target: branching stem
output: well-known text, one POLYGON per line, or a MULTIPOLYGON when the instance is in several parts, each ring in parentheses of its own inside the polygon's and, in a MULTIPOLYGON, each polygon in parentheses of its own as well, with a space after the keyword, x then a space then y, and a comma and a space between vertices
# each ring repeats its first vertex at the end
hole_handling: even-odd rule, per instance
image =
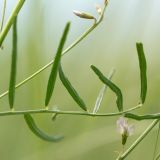
POLYGON ((6 5, 6 0, 4 0, 3 6, 2 17, 0 29, 0 33, 2 31, 4 22, 5 15, 6 5))
MULTIPOLYGON (((93 25, 86 31, 76 40, 67 48, 63 51, 62 56, 63 56, 67 53, 80 42, 92 31, 98 26, 101 21, 102 21, 103 17, 106 7, 107 6, 104 6, 103 11, 101 15, 97 21, 94 21, 93 25)), ((32 79, 46 69, 53 64, 54 60, 51 61, 47 64, 38 70, 27 78, 21 82, 16 85, 16 89, 17 88, 23 85, 28 82, 28 81, 32 79)), ((8 91, 5 92, 0 95, 0 99, 8 94, 8 91)), ((0 45, 1 43, 1 34, 0 36, 0 45)))
POLYGON ((157 134, 156 139, 156 141, 153 154, 153 160, 155 160, 157 150, 158 146, 158 143, 160 131, 160 122, 159 122, 157 134))
MULTIPOLYGON (((117 116, 122 115, 126 117, 138 120, 151 119, 156 119, 148 127, 132 145, 121 155, 116 159, 118 160, 122 160, 126 158, 135 148, 147 135, 159 121, 160 117, 160 113, 148 115, 142 115, 140 116, 129 113, 130 112, 141 107, 141 104, 122 112, 110 113, 95 113, 97 114, 86 112, 71 111, 51 110, 47 109, 49 108, 42 109, 26 110, 20 111, 12 110, 8 111, 0 112, 0 116, 18 115, 31 114, 50 113, 60 114, 73 115, 81 115, 95 117, 102 117, 117 116)), ((18 1, 9 18, 6 23, 6 24, 3 29, 4 15, 3 13, 1 28, 2 30, 0 33, 0 47, 1 47, 3 42, 7 35, 15 19, 22 7, 25 1, 26 0, 18 0, 18 1)), ((71 49, 77 45, 91 32, 100 24, 103 19, 104 13, 108 3, 106 3, 98 20, 94 21, 93 25, 88 29, 76 40, 67 48, 64 50, 62 56, 63 56, 71 50, 71 49)), ((27 78, 16 85, 16 89, 17 88, 23 85, 35 77, 54 63, 54 59, 47 64, 38 70, 27 78)), ((8 94, 8 90, 0 95, 0 99, 8 94)), ((6 0, 4 0, 4 12, 5 10, 6 0)), ((158 156, 157 160, 159 158, 159 154, 158 156)))
POLYGON ((159 121, 158 119, 156 120, 154 120, 147 128, 139 137, 125 152, 119 157, 118 156, 117 160, 124 160, 137 146, 148 134, 159 121))
POLYGON ((12 110, 8 111, 0 112, 0 116, 18 115, 22 115, 27 113, 29 114, 33 114, 48 113, 64 114, 73 115, 80 115, 87 116, 98 117, 115 116, 122 115, 126 113, 130 112, 137 109, 141 107, 141 105, 140 105, 133 107, 127 110, 122 112, 108 113, 102 113, 96 114, 87 112, 73 111, 66 111, 56 110, 58 109, 54 110, 44 109, 26 110, 20 111, 12 110))

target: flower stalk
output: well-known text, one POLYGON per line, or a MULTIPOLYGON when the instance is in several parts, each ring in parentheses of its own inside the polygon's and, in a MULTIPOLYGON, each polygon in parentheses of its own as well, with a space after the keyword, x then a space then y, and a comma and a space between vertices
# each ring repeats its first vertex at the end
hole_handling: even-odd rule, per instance
POLYGON ((150 132, 159 121, 158 119, 156 120, 154 120, 147 128, 139 137, 125 152, 116 159, 117 160, 124 160, 137 146, 148 134, 149 132, 150 134, 150 132))

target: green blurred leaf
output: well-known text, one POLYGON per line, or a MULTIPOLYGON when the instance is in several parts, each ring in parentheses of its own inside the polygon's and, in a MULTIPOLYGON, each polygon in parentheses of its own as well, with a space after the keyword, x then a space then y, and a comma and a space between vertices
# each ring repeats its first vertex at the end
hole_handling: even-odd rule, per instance
POLYGON ((46 141, 55 142, 56 142, 62 139, 64 137, 60 136, 50 136, 45 133, 38 128, 33 119, 31 115, 29 114, 24 114, 24 118, 28 126, 33 133, 40 138, 46 141))
POLYGON ((59 76, 61 81, 69 93, 75 101, 83 110, 87 111, 87 110, 86 106, 84 102, 81 98, 77 92, 73 87, 68 79, 65 75, 62 68, 61 63, 59 66, 59 76))
POLYGON ((147 92, 147 65, 144 51, 143 46, 143 44, 141 43, 136 43, 137 50, 139 61, 140 72, 141 84, 141 94, 140 92, 141 101, 142 105, 145 101, 147 92))
POLYGON ((15 90, 16 76, 17 60, 17 17, 16 17, 13 24, 13 32, 12 47, 12 53, 11 68, 10 78, 9 89, 9 100, 10 108, 12 109, 14 104, 15 90))
MULTIPOLYGON (((94 114, 98 112, 99 109, 104 96, 106 92, 108 86, 106 85, 104 85, 100 91, 98 96, 96 100, 95 106, 93 110, 93 112, 94 114)), ((113 68, 109 74, 108 79, 111 80, 115 72, 115 71, 113 68)))
POLYGON ((59 45, 54 61, 51 71, 48 82, 46 95, 45 102, 45 106, 47 106, 49 104, 54 88, 56 80, 58 69, 61 57, 61 56, 65 42, 66 41, 70 26, 70 23, 68 22, 65 27, 63 34, 60 41, 59 45))
POLYGON ((123 97, 120 89, 112 82, 103 75, 99 69, 92 65, 91 66, 92 70, 94 71, 101 81, 109 87, 117 96, 117 98, 116 103, 119 111, 123 111, 123 97))

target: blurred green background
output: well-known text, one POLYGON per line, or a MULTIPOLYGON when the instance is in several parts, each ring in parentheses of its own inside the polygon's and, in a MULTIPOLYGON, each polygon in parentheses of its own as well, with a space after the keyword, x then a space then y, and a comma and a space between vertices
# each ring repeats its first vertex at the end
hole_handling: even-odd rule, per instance
MULTIPOLYGON (((159 112, 159 100, 160 90, 157 86, 160 79, 158 70, 159 66, 159 59, 160 23, 159 18, 160 12, 159 8, 160 4, 160 0, 111 0, 105 14, 104 20, 96 30, 95 30, 85 39, 65 56, 63 58, 63 66, 66 74, 85 101, 89 110, 92 111, 99 91, 103 85, 90 68, 91 63, 96 65, 101 71, 107 75, 114 66, 116 73, 112 79, 122 90, 124 97, 124 104, 126 109, 136 105, 139 101, 140 83, 138 61, 135 44, 137 42, 143 42, 148 63, 148 91, 147 100, 143 108, 136 112, 140 114, 159 112)), ((57 117, 56 121, 52 122, 50 114, 36 114, 34 117, 39 127, 48 133, 54 135, 63 134, 66 138, 58 143, 53 143, 45 142, 35 136, 28 128, 24 121, 23 116, 12 116, 0 117, 0 160, 42 160, 46 159, 51 160, 112 160, 116 159, 117 155, 116 151, 121 151, 121 138, 116 129, 116 121, 118 117, 101 118, 81 116, 61 115, 57 117)), ((71 28, 67 42, 66 47, 70 44, 88 28, 92 23, 92 21, 81 19, 72 14, 72 10, 76 10, 85 11, 97 16, 94 6, 95 3, 102 5, 103 0, 81 0, 77 1, 73 0, 68 1, 60 0, 40 0, 38 1, 26 0, 18 18, 18 61, 17 82, 21 81, 30 75, 53 59, 61 35, 66 22, 71 21, 71 28)), ((15 108, 19 110, 28 109, 36 109, 44 107, 44 101, 48 77, 51 68, 47 68, 44 72, 40 74, 23 86, 16 90, 16 95, 15 108)), ((10 31, 3 45, 4 49, 0 51, 0 94, 8 89, 10 69, 12 41, 12 32, 10 31)), ((62 110, 81 110, 79 108, 66 91, 59 79, 57 79, 56 87, 50 104, 50 108, 56 105, 62 110)), ((126 159, 131 160, 138 160, 143 159, 148 160, 152 159, 155 141, 156 130, 153 130, 147 137, 126 159)), ((117 111, 114 94, 108 90, 99 112, 104 113, 117 111)), ((126 148, 140 135, 150 122, 150 121, 137 122, 130 119, 129 123, 134 123, 136 129, 133 136, 129 138, 126 148)), ((6 96, 0 100, 0 111, 9 110, 8 97, 6 96)), ((5 20, 6 21, 17 1, 16 0, 8 1, 5 20)), ((3 0, 0 0, 0 15, 1 13, 3 0)))

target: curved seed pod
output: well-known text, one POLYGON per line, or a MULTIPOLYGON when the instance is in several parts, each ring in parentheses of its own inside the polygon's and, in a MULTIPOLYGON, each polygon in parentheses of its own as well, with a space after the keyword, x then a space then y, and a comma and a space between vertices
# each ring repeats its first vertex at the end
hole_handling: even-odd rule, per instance
POLYGON ((45 133, 38 128, 34 121, 34 120, 30 114, 24 114, 24 118, 28 126, 33 133, 40 138, 46 141, 52 142, 56 142, 62 139, 64 137, 62 136, 50 136, 45 133))
POLYGON ((81 98, 77 92, 73 87, 68 79, 65 75, 62 68, 61 63, 59 66, 59 76, 61 81, 69 93, 75 101, 83 110, 87 111, 87 110, 86 106, 84 102, 81 98))
POLYGON ((143 44, 141 43, 136 43, 137 50, 139 61, 140 74, 141 84, 141 94, 140 92, 141 101, 142 105, 145 101, 147 92, 147 64, 144 51, 143 46, 143 44))
POLYGON ((45 106, 47 106, 49 104, 54 88, 56 80, 58 69, 61 57, 61 56, 65 42, 67 38, 68 33, 70 28, 70 24, 69 21, 66 25, 62 36, 60 42, 55 58, 51 71, 48 82, 46 95, 45 102, 45 106))
POLYGON ((112 82, 103 75, 99 69, 92 65, 91 66, 92 70, 94 71, 101 81, 105 84, 116 94, 117 98, 116 103, 119 111, 123 111, 123 98, 121 90, 112 82))
POLYGON ((13 24, 13 34, 12 49, 12 54, 11 69, 10 77, 9 90, 9 100, 10 108, 12 109, 14 104, 15 90, 16 78, 17 62, 17 17, 16 17, 13 24))

